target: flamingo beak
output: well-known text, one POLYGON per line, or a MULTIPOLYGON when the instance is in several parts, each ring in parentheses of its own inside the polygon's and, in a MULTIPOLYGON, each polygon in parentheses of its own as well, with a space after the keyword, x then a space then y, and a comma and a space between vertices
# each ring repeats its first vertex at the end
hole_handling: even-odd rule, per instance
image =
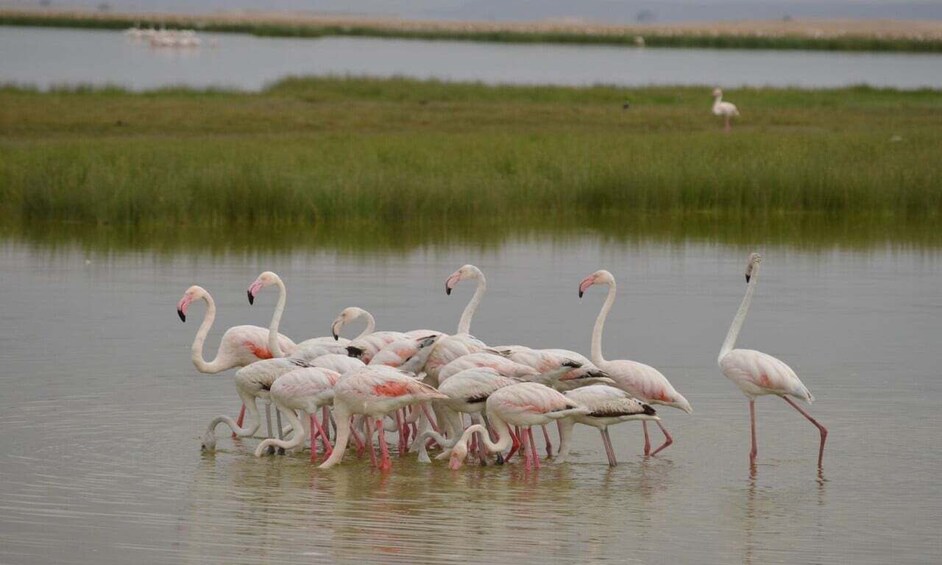
POLYGON ((747 273, 745 276, 745 279, 747 283, 748 284, 751 278, 751 275, 747 273))
POLYGON ((264 285, 259 281, 257 280, 251 284, 247 291, 247 297, 250 305, 254 304, 254 300, 255 296, 261 289, 264 285))
POLYGON ((461 279, 460 272, 455 272, 446 280, 445 287, 446 295, 450 295, 452 290, 454 286, 456 286, 461 279))
POLYGON ((339 332, 337 328, 338 324, 340 323, 340 319, 338 318, 332 323, 331 327, 331 331, 332 335, 335 340, 335 341, 339 341, 339 332))
POLYGON ((186 313, 191 300, 185 296, 179 301, 177 311, 178 315, 182 322, 186 322, 186 313))
POLYGON ((583 297, 585 291, 594 284, 593 276, 589 276, 582 280, 579 286, 579 298, 583 297))

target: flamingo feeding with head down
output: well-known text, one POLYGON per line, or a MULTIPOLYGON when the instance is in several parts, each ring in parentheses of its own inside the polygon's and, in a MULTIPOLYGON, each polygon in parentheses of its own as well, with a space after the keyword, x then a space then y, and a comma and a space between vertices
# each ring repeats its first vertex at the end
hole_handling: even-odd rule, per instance
POLYGON ((436 457, 440 459, 448 458, 450 468, 459 469, 468 453, 468 442, 472 434, 478 433, 480 440, 489 452, 496 453, 513 446, 507 457, 508 459, 518 448, 522 450, 525 469, 540 468, 540 462, 533 439, 531 426, 544 425, 553 421, 580 414, 586 414, 590 411, 550 387, 538 383, 526 382, 503 387, 490 394, 486 401, 486 411, 488 422, 494 429, 498 436, 497 443, 491 441, 486 427, 478 424, 468 427, 454 446, 436 457), (510 425, 519 427, 519 437, 511 432, 510 425))
MULTIPOLYGON (((592 335, 591 352, 591 361, 615 381, 615 386, 627 392, 633 397, 646 403, 670 406, 681 409, 689 414, 693 411, 688 401, 679 393, 674 388, 664 375, 654 368, 638 362, 626 360, 606 361, 602 355, 601 342, 605 320, 614 303, 616 292, 616 283, 612 274, 605 270, 599 270, 585 278, 579 285, 579 297, 581 298, 586 290, 595 284, 605 284, 609 286, 608 294, 596 320, 592 335)), ((665 442, 652 452, 645 420, 643 426, 645 441, 644 454, 653 456, 673 443, 673 438, 658 419, 657 424, 665 435, 665 442)))
POLYGON ((712 109, 712 113, 716 116, 722 116, 724 119, 724 131, 727 132, 731 131, 731 118, 740 116, 737 106, 729 102, 722 101, 722 90, 718 88, 713 90, 714 103, 712 109))
POLYGON ((363 367, 345 376, 334 386, 334 416, 337 427, 336 445, 332 453, 319 468, 326 469, 336 465, 342 460, 351 431, 350 418, 355 415, 362 415, 366 417, 367 442, 370 446, 371 462, 381 470, 389 470, 391 466, 382 418, 410 405, 447 397, 443 394, 423 383, 404 371, 380 365, 363 367), (374 426, 378 433, 381 452, 381 460, 376 462, 372 446, 372 434, 374 426))
POLYGON ((790 396, 811 403, 814 399, 811 393, 791 368, 779 359, 758 351, 743 349, 733 349, 749 309, 757 282, 761 256, 755 252, 749 256, 745 275, 747 286, 746 293, 733 321, 718 356, 718 363, 724 375, 735 383, 749 400, 751 431, 751 439, 750 464, 754 467, 757 453, 755 410, 755 397, 765 395, 777 395, 794 408, 819 429, 820 435, 818 466, 822 464, 824 448, 828 433, 827 429, 791 399, 790 396))
POLYGON ((658 420, 655 410, 650 406, 632 397, 626 392, 618 388, 603 384, 597 384, 578 388, 563 393, 569 398, 590 410, 589 414, 582 414, 559 420, 560 440, 560 448, 556 462, 564 463, 570 451, 572 431, 575 422, 599 429, 610 467, 617 466, 617 461, 608 430, 610 425, 633 420, 658 420))

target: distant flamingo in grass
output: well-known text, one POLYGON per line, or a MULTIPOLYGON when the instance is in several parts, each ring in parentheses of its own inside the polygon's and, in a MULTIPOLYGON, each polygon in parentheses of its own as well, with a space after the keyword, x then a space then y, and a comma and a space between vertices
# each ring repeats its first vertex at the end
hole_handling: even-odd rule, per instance
MULTIPOLYGON (((657 404, 675 407, 689 413, 693 412, 689 402, 679 393, 674 388, 664 375, 653 367, 633 361, 625 360, 607 361, 603 358, 601 344, 605 320, 614 303, 616 292, 616 283, 612 274, 605 270, 599 270, 585 278, 579 285, 579 297, 581 298, 586 290, 595 284, 605 284, 609 286, 608 294, 595 323, 592 336, 591 353, 591 361, 612 379, 617 387, 628 392, 631 396, 649 404, 657 404)), ((673 438, 658 419, 657 424, 665 435, 665 442, 652 452, 646 422, 642 422, 645 440, 644 454, 653 456, 673 443, 673 438)))
POLYGON ((502 387, 490 394, 486 402, 486 412, 489 423, 498 435, 498 442, 492 442, 485 426, 473 425, 466 429, 454 446, 436 457, 440 459, 448 458, 450 468, 459 469, 468 453, 468 441, 474 433, 479 434, 479 438, 488 451, 496 454, 512 446, 508 459, 518 448, 522 450, 525 469, 540 468, 540 462, 533 439, 531 426, 546 424, 556 420, 580 414, 586 414, 590 411, 555 390, 542 384, 528 382, 502 387), (519 437, 511 432, 510 425, 517 426, 519 433, 519 437))
POLYGON ((749 400, 751 431, 751 439, 750 464, 754 467, 757 453, 755 410, 755 397, 765 395, 778 395, 819 429, 820 436, 818 467, 822 465, 824 449, 828 431, 807 412, 792 400, 789 396, 811 403, 814 399, 811 393, 791 368, 779 359, 758 351, 733 348, 748 312, 757 283, 761 256, 755 252, 749 256, 745 275, 747 286, 746 293, 729 330, 718 357, 718 363, 723 373, 739 387, 749 400))
POLYGON ((717 116, 722 116, 724 119, 724 131, 727 132, 731 131, 731 117, 738 117, 740 114, 737 107, 732 103, 722 101, 723 92, 717 87, 713 92, 714 102, 712 109, 712 113, 717 116))
POLYGON ((326 469, 338 464, 342 459, 351 432, 350 417, 356 415, 366 416, 367 442, 370 446, 371 460, 380 470, 388 470, 392 467, 384 434, 383 417, 409 405, 445 398, 446 396, 402 371, 384 366, 367 366, 343 377, 334 387, 334 415, 338 430, 336 444, 332 453, 319 468, 326 469), (378 432, 382 458, 377 463, 372 447, 372 431, 374 427, 378 432))

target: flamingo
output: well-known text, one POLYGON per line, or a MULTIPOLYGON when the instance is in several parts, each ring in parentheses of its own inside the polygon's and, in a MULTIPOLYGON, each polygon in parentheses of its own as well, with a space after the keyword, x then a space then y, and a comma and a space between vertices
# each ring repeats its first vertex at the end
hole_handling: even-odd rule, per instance
POLYGON ((540 372, 546 372, 567 364, 573 369, 559 377, 552 386, 560 391, 590 384, 610 384, 606 373, 597 367, 587 358, 576 352, 563 349, 534 349, 523 346, 500 346, 491 349, 515 362, 532 367, 540 372))
POLYGON ((254 304, 255 297, 264 288, 270 286, 276 286, 279 291, 278 301, 269 327, 268 346, 274 357, 282 357, 286 354, 298 359, 309 361, 317 355, 322 354, 319 348, 329 348, 331 353, 344 353, 343 347, 347 345, 347 340, 338 340, 328 337, 321 337, 309 339, 297 344, 292 343, 290 347, 282 347, 273 337, 278 334, 279 327, 286 303, 286 288, 282 279, 275 272, 267 271, 260 274, 247 290, 247 297, 250 304, 254 304), (313 347, 316 349, 312 352, 305 351, 313 347))
POLYGON ((538 383, 526 382, 503 387, 493 392, 485 401, 488 420, 498 435, 498 442, 492 442, 484 426, 477 424, 467 428, 453 447, 445 451, 436 458, 443 459, 448 457, 450 469, 459 469, 468 452, 467 442, 472 434, 478 433, 480 440, 489 452, 500 452, 514 444, 508 458, 519 445, 523 452, 525 469, 529 470, 532 464, 539 470, 540 464, 533 441, 531 425, 544 425, 552 421, 580 414, 588 414, 590 411, 552 388, 538 383), (509 425, 517 426, 520 430, 519 440, 511 432, 509 425))
POLYGON ((755 413, 755 400, 757 396, 768 395, 777 395, 794 408, 818 428, 820 435, 818 466, 822 466, 823 454, 828 430, 789 397, 794 397, 812 404, 814 399, 810 391, 801 381, 793 370, 781 360, 759 351, 733 348, 748 312, 757 283, 759 267, 762 259, 759 254, 753 253, 749 256, 745 275, 747 286, 746 293, 733 321, 718 356, 718 363, 724 375, 736 384, 749 400, 751 431, 750 465, 755 466, 757 451, 755 413))
POLYGON ((286 441, 279 439, 269 438, 261 442, 256 448, 255 456, 260 457, 272 448, 291 449, 301 446, 310 437, 311 445, 311 460, 315 459, 316 454, 315 439, 319 435, 322 441, 326 456, 330 456, 331 448, 327 435, 316 417, 318 409, 332 404, 334 395, 333 387, 341 377, 339 373, 328 369, 308 367, 295 369, 284 374, 271 385, 270 396, 277 409, 284 413, 294 431, 292 438, 286 441), (300 417, 296 414, 295 410, 300 411, 300 417))
POLYGON ((740 114, 737 107, 732 103, 722 101, 722 90, 718 88, 713 90, 714 103, 712 109, 712 113, 716 116, 720 116, 724 117, 724 131, 727 132, 731 131, 731 117, 738 117, 740 114))
MULTIPOLYGON (((203 320, 194 339, 191 349, 191 359, 198 372, 213 374, 237 367, 243 367, 259 360, 272 358, 273 354, 267 345, 269 338, 269 330, 253 325, 240 325, 229 328, 223 336, 215 357, 212 361, 205 361, 202 352, 204 343, 210 329, 213 325, 216 313, 216 306, 211 294, 202 287, 194 285, 187 289, 178 304, 177 311, 181 321, 185 322, 188 309, 193 301, 201 299, 207 303, 207 309, 203 320)), ((293 347, 293 342, 285 336, 278 334, 278 342, 285 347, 293 347)))
POLYGON ((446 294, 450 295, 454 287, 462 280, 477 280, 475 291, 460 317, 456 334, 441 339, 429 359, 425 367, 428 379, 435 385, 438 381, 438 371, 445 365, 463 355, 486 349, 487 345, 470 335, 470 326, 472 318, 486 291, 486 279, 482 271, 474 265, 466 264, 446 278, 445 286, 446 294))
POLYGON ((380 470, 389 470, 391 466, 381 418, 401 408, 417 403, 446 398, 444 394, 417 380, 404 371, 384 366, 368 366, 357 370, 346 376, 335 385, 334 414, 338 429, 336 445, 332 453, 319 468, 327 469, 339 463, 342 459, 351 432, 350 417, 357 414, 366 416, 367 441, 372 444, 372 419, 378 432, 381 451, 381 460, 377 465, 371 445, 371 458, 380 470))
POLYGON ((419 337, 408 337, 391 342, 376 353, 369 361, 368 365, 383 365, 396 368, 415 358, 416 354, 421 353, 424 359, 431 354, 433 347, 441 337, 441 333, 419 337))
MULTIPOLYGON (((591 361, 614 380, 617 387, 627 392, 633 397, 646 403, 671 406, 692 414, 692 409, 688 401, 679 393, 674 388, 663 374, 653 367, 633 361, 625 360, 606 361, 602 355, 601 343, 604 324, 607 316, 614 303, 616 292, 616 283, 612 274, 605 270, 599 270, 582 280, 579 286, 580 299, 586 290, 595 284, 607 284, 609 288, 607 297, 595 323, 591 344, 591 361)), ((645 439, 644 454, 653 456, 673 443, 673 438, 658 419, 656 422, 664 434, 665 440, 663 444, 651 453, 646 421, 642 422, 645 439)))
POLYGON ((589 409, 590 413, 559 420, 560 434, 560 448, 556 462, 560 463, 565 462, 570 450, 572 429, 575 423, 596 427, 600 431, 610 467, 616 466, 617 462, 607 426, 631 420, 658 420, 655 410, 651 406, 631 397, 631 395, 621 389, 603 384, 598 384, 578 388, 564 393, 566 397, 589 409))

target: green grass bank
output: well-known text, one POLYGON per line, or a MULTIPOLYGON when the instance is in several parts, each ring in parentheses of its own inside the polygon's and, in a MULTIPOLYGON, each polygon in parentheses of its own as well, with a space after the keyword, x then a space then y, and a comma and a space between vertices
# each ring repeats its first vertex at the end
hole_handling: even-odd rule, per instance
POLYGON ((626 218, 652 232, 665 229, 656 218, 699 234, 775 233, 793 233, 803 225, 822 233, 899 233, 913 230, 915 240, 933 239, 942 220, 942 93, 937 91, 744 89, 726 92, 743 113, 730 135, 712 114, 709 88, 505 87, 418 81, 326 78, 285 80, 259 93, 178 90, 132 93, 117 89, 72 89, 44 93, 15 87, 0 88, 0 218, 8 235, 64 226, 150 233, 211 228, 219 232, 264 233, 274 227, 329 231, 340 225, 393 236, 404 226, 445 234, 449 225, 507 232, 597 229, 624 233, 626 218))

